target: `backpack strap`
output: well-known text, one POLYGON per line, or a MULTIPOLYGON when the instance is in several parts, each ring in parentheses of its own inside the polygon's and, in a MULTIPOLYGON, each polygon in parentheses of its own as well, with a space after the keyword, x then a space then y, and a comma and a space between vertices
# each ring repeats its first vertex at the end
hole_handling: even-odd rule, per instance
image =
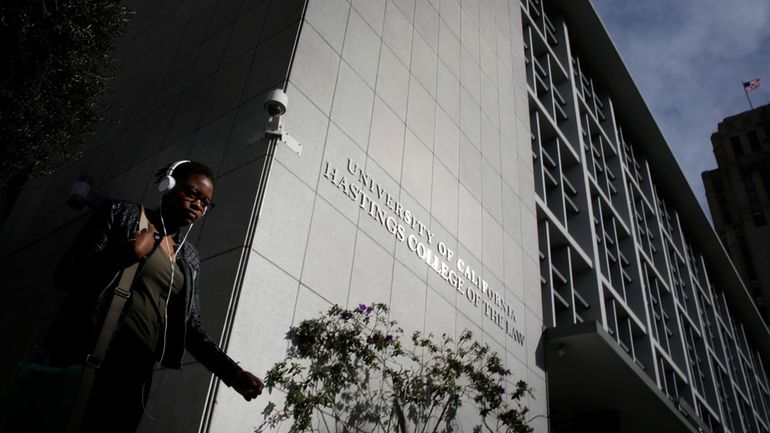
MULTIPOLYGON (((70 433, 78 432, 84 414, 96 373, 107 352, 111 340, 117 328, 120 316, 130 295, 130 291, 139 263, 137 262, 124 269, 118 284, 115 289, 111 303, 100 332, 93 352, 87 356, 83 368, 78 394, 73 406, 72 415, 66 431, 70 433)), ((143 206, 139 205, 140 214, 138 232, 146 231, 149 226, 143 206)))

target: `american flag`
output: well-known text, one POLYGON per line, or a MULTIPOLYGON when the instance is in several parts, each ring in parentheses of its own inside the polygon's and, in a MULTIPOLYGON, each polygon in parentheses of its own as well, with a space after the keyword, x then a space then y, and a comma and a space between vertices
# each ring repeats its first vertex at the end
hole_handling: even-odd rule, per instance
POLYGON ((751 80, 743 83, 744 89, 747 93, 752 91, 756 89, 760 86, 760 80, 758 79, 753 79, 751 80))

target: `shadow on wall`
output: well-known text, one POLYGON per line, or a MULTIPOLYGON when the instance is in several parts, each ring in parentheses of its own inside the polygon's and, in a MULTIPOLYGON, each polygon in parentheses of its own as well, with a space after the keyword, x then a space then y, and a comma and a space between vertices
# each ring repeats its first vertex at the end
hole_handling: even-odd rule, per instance
MULTIPOLYGON (((51 176, 26 181, 20 178, 17 187, 0 192, 0 285, 4 290, 3 308, 0 312, 0 334, 9 343, 0 362, 0 394, 6 392, 16 362, 28 356, 46 332, 64 297, 53 289, 51 272, 86 220, 86 212, 64 206, 77 176, 84 174, 91 178, 91 192, 85 192, 84 184, 76 185, 82 204, 99 201, 93 190, 108 198, 123 198, 152 205, 158 199, 151 173, 169 161, 191 158, 212 167, 217 175, 219 206, 206 225, 196 226, 189 239, 201 247, 203 272, 216 285, 200 295, 206 307, 205 325, 215 338, 221 335, 248 220, 259 178, 258 168, 266 150, 261 142, 246 143, 258 131, 262 131, 268 116, 263 109, 265 92, 285 84, 306 1, 273 0, 204 2, 139 0, 129 2, 136 13, 132 28, 115 49, 120 71, 108 102, 122 107, 115 122, 98 128, 95 135, 87 139, 83 159, 73 161, 51 176)), ((175 421, 169 424, 145 423, 140 431, 192 431, 199 423, 210 375, 193 363, 181 374, 166 372, 159 395, 187 397, 159 399, 153 404, 164 417, 175 421)))

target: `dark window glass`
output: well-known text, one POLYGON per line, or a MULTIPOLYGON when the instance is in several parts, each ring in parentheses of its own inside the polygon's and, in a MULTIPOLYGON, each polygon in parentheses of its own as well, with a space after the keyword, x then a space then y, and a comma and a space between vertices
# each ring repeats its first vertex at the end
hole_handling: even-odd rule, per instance
POLYGON ((751 147, 752 151, 753 151, 757 152, 761 150, 760 142, 757 134, 756 131, 750 131, 747 133, 747 137, 751 147))
POLYGON ((732 223, 731 220, 731 215, 729 209, 729 205, 725 193, 724 187, 721 176, 715 175, 710 177, 713 187, 713 193, 715 198, 717 202, 717 208, 722 216, 723 224, 727 225, 732 223))
POLYGON ((733 136, 729 138, 735 155, 738 156, 744 155, 744 152, 742 146, 741 141, 739 136, 733 136))
POLYGON ((743 177, 744 186, 750 203, 756 203, 759 201, 759 197, 757 189, 753 181, 752 173, 746 173, 743 177))
POLYGON ((752 213, 753 220, 756 227, 760 227, 768 225, 767 224, 767 223, 765 215, 763 211, 759 210, 752 213))

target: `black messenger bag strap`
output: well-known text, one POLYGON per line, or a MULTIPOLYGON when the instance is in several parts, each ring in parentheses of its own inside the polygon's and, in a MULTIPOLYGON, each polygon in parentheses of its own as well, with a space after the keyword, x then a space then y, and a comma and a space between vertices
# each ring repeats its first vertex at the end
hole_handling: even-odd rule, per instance
MULTIPOLYGON (((93 352, 87 356, 82 372, 79 389, 73 408, 69 423, 65 431, 69 433, 77 433, 80 427, 97 370, 105 356, 114 333, 117 328, 120 316, 127 300, 130 295, 130 291, 138 266, 138 262, 124 269, 118 284, 114 291, 114 295, 107 313, 93 352)), ((139 209, 140 215, 138 231, 148 230, 149 225, 143 208, 140 204, 139 209)))

